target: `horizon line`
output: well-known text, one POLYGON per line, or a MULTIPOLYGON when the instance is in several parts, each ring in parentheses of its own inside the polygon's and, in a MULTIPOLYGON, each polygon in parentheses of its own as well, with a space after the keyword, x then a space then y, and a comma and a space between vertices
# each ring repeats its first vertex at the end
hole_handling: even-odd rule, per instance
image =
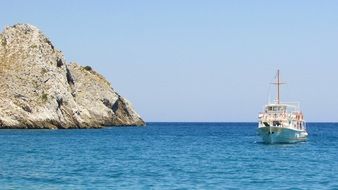
MULTIPOLYGON (((256 121, 144 121, 147 123, 259 123, 256 121)), ((338 121, 306 121, 306 123, 332 123, 336 124, 337 123, 338 125, 338 121)))

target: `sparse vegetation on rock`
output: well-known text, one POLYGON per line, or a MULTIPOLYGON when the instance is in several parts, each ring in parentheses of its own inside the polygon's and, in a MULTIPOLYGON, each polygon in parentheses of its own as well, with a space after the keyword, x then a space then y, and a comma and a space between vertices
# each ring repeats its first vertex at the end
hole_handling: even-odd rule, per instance
POLYGON ((88 71, 92 71, 92 67, 90 66, 85 66, 84 69, 88 71))
POLYGON ((43 93, 41 97, 42 101, 45 102, 48 100, 48 94, 44 93, 43 93))

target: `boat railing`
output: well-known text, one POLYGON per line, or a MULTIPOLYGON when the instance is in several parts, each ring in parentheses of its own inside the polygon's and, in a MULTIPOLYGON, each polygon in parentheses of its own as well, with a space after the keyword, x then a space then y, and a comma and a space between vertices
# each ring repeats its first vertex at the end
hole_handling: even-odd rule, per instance
POLYGON ((300 110, 300 103, 298 102, 283 102, 280 104, 286 105, 288 107, 294 108, 296 110, 300 110))
POLYGON ((269 103, 269 104, 264 106, 264 107, 271 106, 285 106, 289 108, 300 109, 300 103, 298 102, 281 102, 278 104, 273 103, 269 103))
POLYGON ((266 113, 261 113, 259 117, 259 118, 264 120, 267 121, 274 121, 278 120, 281 121, 285 121, 289 119, 290 115, 291 114, 284 113, 286 114, 282 114, 266 113))
POLYGON ((277 121, 275 120, 284 121, 304 121, 303 115, 298 112, 285 112, 281 113, 267 112, 261 112, 260 114, 259 112, 259 117, 257 117, 261 120, 268 121, 277 121))

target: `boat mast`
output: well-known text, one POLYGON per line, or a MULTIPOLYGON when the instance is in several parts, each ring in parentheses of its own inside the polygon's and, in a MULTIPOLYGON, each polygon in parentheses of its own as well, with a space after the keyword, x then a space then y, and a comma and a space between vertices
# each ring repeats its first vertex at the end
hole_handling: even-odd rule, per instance
POLYGON ((277 73, 277 103, 280 104, 280 75, 279 77, 280 72, 278 68, 277 73))
POLYGON ((277 81, 275 83, 271 83, 277 85, 277 104, 280 104, 280 85, 285 83, 281 83, 280 80, 280 72, 278 68, 277 73, 277 81))

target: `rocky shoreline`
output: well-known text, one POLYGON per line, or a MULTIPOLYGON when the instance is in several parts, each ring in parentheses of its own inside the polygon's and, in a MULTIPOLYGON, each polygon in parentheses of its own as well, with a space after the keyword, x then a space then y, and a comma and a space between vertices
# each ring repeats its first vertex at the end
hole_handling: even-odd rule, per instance
POLYGON ((146 124, 127 100, 121 96, 112 88, 110 83, 101 75, 88 66, 84 67, 74 63, 67 63, 61 51, 57 50, 49 39, 37 28, 28 24, 19 24, 6 28, 0 35, 0 128, 36 128, 40 129, 44 128, 48 129, 89 128, 100 128, 104 126, 143 126, 146 124))

